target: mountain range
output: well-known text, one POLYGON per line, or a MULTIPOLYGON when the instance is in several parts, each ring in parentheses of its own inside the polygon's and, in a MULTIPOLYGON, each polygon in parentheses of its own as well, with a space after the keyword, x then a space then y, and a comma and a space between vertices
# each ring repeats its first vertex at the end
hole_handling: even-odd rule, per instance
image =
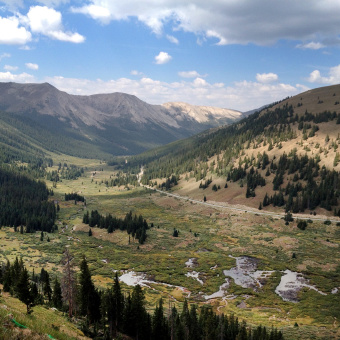
POLYGON ((240 111, 203 106, 195 106, 184 103, 167 103, 163 105, 152 105, 145 102, 133 95, 123 93, 101 94, 87 96, 71 95, 57 89, 48 83, 36 84, 0 83, 0 107, 2 119, 8 123, 8 115, 22 124, 13 123, 14 128, 22 127, 17 132, 21 135, 29 135, 30 130, 26 125, 35 126, 44 132, 34 137, 35 144, 49 147, 50 142, 56 144, 53 148, 58 151, 86 157, 114 155, 127 155, 136 154, 157 146, 166 144, 195 134, 212 127, 216 127, 234 122, 243 117, 240 111), (78 148, 69 146, 78 144, 78 148), (45 135, 49 136, 47 141, 45 135), (63 147, 65 143, 68 147, 63 147))

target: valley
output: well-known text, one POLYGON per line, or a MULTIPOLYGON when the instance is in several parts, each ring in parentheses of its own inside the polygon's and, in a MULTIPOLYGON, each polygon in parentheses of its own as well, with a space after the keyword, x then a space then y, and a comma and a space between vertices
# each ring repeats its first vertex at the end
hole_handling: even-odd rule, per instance
MULTIPOLYGON (((68 138, 54 150, 52 141, 46 149, 40 137, 25 139, 28 126, 34 130, 31 122, 18 134, 27 144, 16 145, 13 128, 20 119, 7 120, 8 114, 3 114, 2 131, 7 131, 2 138, 1 169, 20 178, 27 176, 47 184, 48 202, 55 207, 56 220, 37 217, 38 223, 18 223, 17 216, 6 216, 12 223, 0 223, 0 261, 3 273, 7 261, 13 263, 20 257, 29 272, 39 274, 43 268, 53 279, 63 277, 63 257, 66 249, 71 253, 78 273, 85 255, 95 287, 102 291, 113 286, 116 273, 124 295, 133 294, 136 284, 140 285, 145 296, 145 306, 150 315, 154 314, 160 298, 163 299, 165 317, 169 317, 174 306, 181 312, 186 303, 199 306, 198 312, 210 307, 217 315, 232 315, 254 327, 261 325, 282 331, 285 339, 331 339, 339 337, 340 243, 340 161, 338 156, 340 112, 331 110, 340 87, 336 85, 286 99, 229 126, 217 127, 185 139, 132 156, 89 157, 96 153, 96 147, 89 149, 88 158, 83 157, 88 143, 79 143, 80 154, 75 154, 78 144, 72 145, 72 152, 61 152, 68 143, 68 138), (139 216, 147 222, 146 236, 143 240, 125 226, 108 228, 104 219, 127 221, 126 216, 131 210, 131 216, 139 216), (95 222, 91 221, 94 211, 101 216, 95 222), (317 106, 311 98, 324 98, 317 106)), ((0 322, 6 323, 6 316, 11 313, 18 322, 37 330, 36 316, 46 309, 46 320, 55 316, 54 329, 47 324, 38 331, 61 339, 85 337, 84 316, 75 318, 78 330, 65 322, 61 312, 52 309, 51 304, 33 306, 33 315, 27 315, 22 305, 5 291, 0 298, 0 322)))
MULTIPOLYGON (((339 229, 334 221, 329 226, 322 221, 310 221, 306 230, 302 231, 296 227, 296 221, 286 226, 281 216, 268 216, 227 209, 221 206, 202 204, 142 187, 111 187, 104 184, 114 173, 113 168, 94 160, 87 161, 64 156, 58 156, 62 162, 75 164, 87 168, 84 175, 75 180, 61 180, 54 188, 53 200, 57 200, 60 206, 57 222, 58 231, 46 234, 43 241, 39 240, 40 234, 25 234, 13 233, 13 228, 1 228, 1 258, 13 260, 20 255, 29 269, 38 273, 42 268, 57 276, 61 275, 60 261, 65 247, 69 248, 78 264, 85 253, 95 284, 103 288, 113 283, 113 274, 118 271, 123 291, 130 292, 132 286, 139 283, 145 292, 148 310, 152 311, 159 298, 163 297, 165 304, 176 305, 180 311, 186 297, 190 303, 201 305, 209 304, 220 313, 234 314, 250 323, 277 327, 284 332, 285 338, 309 339, 319 333, 321 338, 338 336, 339 294, 334 290, 339 289, 339 282, 334 275, 339 267, 339 229), (130 210, 137 214, 141 214, 155 226, 148 230, 145 244, 139 244, 125 232, 117 230, 110 234, 104 229, 92 228, 92 237, 88 236, 89 227, 81 222, 85 210, 97 209, 102 214, 111 214, 122 217, 130 210), (80 202, 64 201, 64 193, 76 192, 86 197, 86 207, 80 202), (295 279, 296 288, 283 288, 287 281, 284 275, 298 275, 300 279, 295 279), (180 231, 178 237, 173 236, 174 227, 180 231), (296 322, 300 327, 293 327, 296 322), (50 242, 45 241, 48 235, 50 242)), ((52 182, 47 182, 52 189, 52 182)))

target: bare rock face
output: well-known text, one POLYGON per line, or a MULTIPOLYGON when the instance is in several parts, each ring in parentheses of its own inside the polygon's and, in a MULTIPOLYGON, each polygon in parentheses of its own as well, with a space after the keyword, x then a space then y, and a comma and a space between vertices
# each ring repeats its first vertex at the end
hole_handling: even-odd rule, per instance
POLYGON ((164 107, 169 110, 170 114, 177 118, 178 120, 182 120, 189 117, 194 120, 200 123, 207 123, 212 120, 237 120, 242 117, 242 113, 238 111, 234 110, 214 107, 206 106, 196 106, 181 102, 170 102, 163 104, 163 108, 164 107))

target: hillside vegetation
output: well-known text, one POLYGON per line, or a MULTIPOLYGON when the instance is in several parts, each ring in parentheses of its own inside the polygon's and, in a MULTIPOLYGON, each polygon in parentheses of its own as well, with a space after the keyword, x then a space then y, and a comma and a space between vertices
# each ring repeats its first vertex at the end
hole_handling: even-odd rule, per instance
POLYGON ((188 192, 196 198, 208 195, 212 200, 239 203, 255 207, 280 206, 295 212, 313 211, 319 207, 335 215, 340 213, 338 200, 340 193, 340 152, 338 148, 340 143, 340 85, 305 92, 295 97, 286 99, 248 117, 235 124, 206 132, 186 140, 174 143, 131 158, 128 163, 122 165, 131 172, 137 172, 138 167, 145 165, 142 183, 158 186, 173 175, 180 179, 176 187, 182 195, 188 192), (254 198, 246 201, 242 198, 254 198))

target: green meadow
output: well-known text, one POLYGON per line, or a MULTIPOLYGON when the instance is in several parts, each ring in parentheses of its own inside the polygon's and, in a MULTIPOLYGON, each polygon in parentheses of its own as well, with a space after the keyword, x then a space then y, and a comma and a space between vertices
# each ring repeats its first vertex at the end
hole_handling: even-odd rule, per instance
MULTIPOLYGON (((222 208, 214 208, 175 198, 140 187, 127 186, 111 187, 104 184, 116 175, 114 169, 99 161, 79 159, 55 154, 54 164, 61 162, 85 168, 84 175, 75 180, 61 180, 54 188, 52 182, 46 181, 48 187, 54 190, 53 200, 58 201, 60 208, 57 222, 58 230, 40 239, 40 234, 21 234, 8 227, 0 229, 0 260, 14 260, 16 256, 22 257, 28 269, 37 273, 44 267, 53 276, 61 276, 61 256, 67 246, 79 264, 84 253, 89 263, 92 276, 96 285, 103 288, 112 284, 114 272, 118 270, 120 275, 130 272, 143 273, 147 282, 144 288, 148 309, 152 310, 160 297, 164 297, 165 305, 175 305, 180 309, 185 298, 199 305, 210 304, 220 313, 232 313, 251 324, 261 324, 280 328, 287 339, 331 339, 339 336, 340 292, 333 294, 335 288, 340 289, 340 258, 339 253, 340 227, 334 223, 327 225, 321 221, 308 223, 306 230, 298 230, 296 220, 287 225, 282 219, 238 212, 222 208), (153 227, 148 230, 146 242, 141 245, 124 231, 116 231, 109 235, 105 229, 92 228, 92 236, 88 236, 89 226, 82 223, 84 212, 97 209, 101 215, 111 214, 123 218, 130 210, 135 214, 143 216, 153 227), (236 267, 235 257, 246 256, 258 259, 257 270, 273 272, 254 289, 242 287, 229 278, 229 286, 222 297, 210 299, 204 297, 217 292, 226 281, 223 271, 236 267), (297 303, 284 301, 275 291, 286 269, 303 274, 308 284, 327 295, 322 294, 305 286, 299 291, 297 303), (64 193, 77 193, 86 197, 86 207, 82 202, 64 201, 64 193), (196 271, 198 279, 185 275, 196 271), (186 262, 193 258, 193 267, 187 267, 186 262), (174 227, 180 232, 177 238, 173 236, 174 227)), ((44 307, 34 307, 33 317, 37 316, 44 307)), ((123 291, 127 293, 132 287, 122 283, 123 291)), ((56 165, 47 171, 57 170, 56 165)), ((25 316, 26 324, 31 316, 25 316)))

